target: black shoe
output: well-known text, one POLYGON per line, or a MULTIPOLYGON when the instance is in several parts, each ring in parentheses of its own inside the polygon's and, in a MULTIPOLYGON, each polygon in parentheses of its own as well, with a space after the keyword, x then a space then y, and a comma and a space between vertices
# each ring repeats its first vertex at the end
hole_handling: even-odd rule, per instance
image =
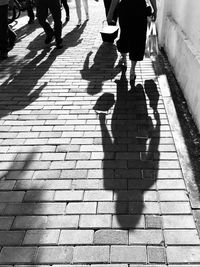
POLYGON ((63 44, 62 41, 57 43, 56 44, 56 49, 62 49, 63 48, 63 44))
POLYGON ((34 18, 30 18, 28 22, 28 24, 34 24, 34 18))
POLYGON ((14 33, 13 34, 9 41, 8 51, 12 50, 15 45, 17 35, 14 33))
POLYGON ((4 60, 8 58, 8 52, 0 52, 0 60, 4 60))
POLYGON ((50 34, 52 35, 47 35, 45 40, 45 44, 50 44, 54 37, 54 34, 50 34))

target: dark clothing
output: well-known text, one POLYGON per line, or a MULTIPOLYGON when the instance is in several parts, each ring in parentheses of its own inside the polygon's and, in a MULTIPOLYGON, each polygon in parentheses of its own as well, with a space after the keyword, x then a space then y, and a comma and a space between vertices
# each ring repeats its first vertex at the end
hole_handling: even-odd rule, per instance
POLYGON ((119 52, 124 53, 129 53, 129 59, 135 61, 142 61, 144 56, 146 39, 147 22, 146 5, 145 0, 123 0, 119 3, 118 10, 120 30, 120 36, 117 42, 117 47, 119 52))
MULTIPOLYGON (((105 6, 106 17, 107 17, 109 10, 112 0, 104 0, 104 8, 105 6)), ((115 11, 114 10, 113 21, 115 21, 115 24, 117 22, 117 18, 118 16, 117 11, 117 7, 115 11)))
POLYGON ((64 8, 66 13, 66 17, 69 17, 69 7, 67 1, 68 0, 61 0, 61 2, 64 8))
POLYGON ((55 35, 56 42, 59 43, 61 42, 62 29, 61 12, 61 8, 59 0, 38 0, 36 1, 37 15, 39 23, 43 28, 47 36, 50 36, 55 35), (49 9, 51 13, 54 21, 54 31, 51 27, 47 20, 49 9))
POLYGON ((4 6, 0 6, 0 42, 0 51, 5 52, 6 52, 13 47, 15 42, 16 36, 16 35, 13 30, 12 30, 8 24, 8 5, 2 5, 4 6))
POLYGON ((26 0, 26 4, 27 12, 28 15, 31 20, 34 20, 35 14, 34 16, 33 8, 31 0, 26 0))

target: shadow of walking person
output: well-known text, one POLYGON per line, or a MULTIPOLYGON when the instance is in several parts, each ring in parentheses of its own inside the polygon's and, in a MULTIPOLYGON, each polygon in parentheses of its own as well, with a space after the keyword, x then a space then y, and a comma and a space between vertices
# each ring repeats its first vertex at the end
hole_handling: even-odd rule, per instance
MULTIPOLYGON (((47 84, 47 82, 43 82, 38 82, 48 70, 60 52, 54 50, 49 54, 50 48, 44 49, 41 53, 36 56, 30 61, 22 67, 22 69, 12 75, 1 85, 0 94, 0 99, 2 99, 0 106, 0 117, 3 117, 15 111, 24 109, 32 103, 39 97, 41 92, 47 84)), ((31 52, 27 56, 28 60, 31 52)))
POLYGON ((156 85, 153 81, 145 81, 145 89, 140 83, 128 90, 128 85, 125 70, 123 70, 120 78, 117 82, 117 97, 112 116, 110 131, 106 122, 106 117, 105 113, 100 113, 99 117, 102 135, 102 142, 104 154, 103 164, 104 180, 104 188, 107 190, 113 190, 114 194, 113 202, 108 203, 107 207, 113 215, 112 228, 133 229, 145 226, 145 216, 159 214, 159 207, 157 195, 155 188, 155 184, 157 177, 159 154, 159 148, 160 117, 157 108, 158 100, 159 96, 156 85), (111 169, 112 168, 114 180, 110 180, 111 169), (150 104, 150 108, 148 108, 148 101, 150 104))
POLYGON ((103 83, 108 80, 111 80, 116 77, 116 76, 120 71, 119 67, 114 65, 118 55, 117 54, 116 46, 112 44, 104 43, 99 47, 99 48, 94 58, 94 62, 91 67, 89 64, 90 58, 93 52, 91 51, 88 53, 84 63, 83 69, 81 70, 81 74, 83 79, 89 81, 89 83, 87 89, 87 93, 91 95, 94 95, 99 93, 102 89, 103 83))

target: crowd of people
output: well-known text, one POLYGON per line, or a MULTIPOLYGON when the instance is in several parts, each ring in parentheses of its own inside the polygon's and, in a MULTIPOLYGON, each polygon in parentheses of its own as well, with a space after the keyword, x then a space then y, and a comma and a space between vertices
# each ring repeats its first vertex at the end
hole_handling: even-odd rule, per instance
MULTIPOLYGON (((135 68, 138 61, 142 61, 144 56, 146 39, 147 21, 147 17, 151 16, 153 20, 156 20, 157 9, 156 0, 103 0, 108 24, 113 25, 119 22, 120 32, 119 37, 116 44, 117 48, 121 55, 120 62, 121 65, 126 68, 127 64, 127 53, 131 62, 130 77, 130 81, 135 81, 136 77, 135 68), (147 1, 152 10, 149 14, 149 8, 147 5, 147 1)), ((63 48, 62 35, 61 6, 61 3, 65 10, 66 18, 66 22, 70 20, 69 8, 67 0, 35 0, 36 4, 36 15, 39 23, 46 33, 45 44, 50 44, 55 37, 56 46, 57 50, 63 48), (50 11, 54 24, 54 29, 52 28, 47 19, 50 11)), ((13 48, 16 39, 16 35, 8 23, 8 6, 13 7, 14 0, 0 0, 0 59, 6 59, 8 56, 8 52, 13 48)), ((82 22, 82 3, 85 11, 85 20, 89 20, 88 0, 75 0, 78 21, 77 26, 80 26, 82 22)), ((27 4, 27 13, 29 17, 29 24, 34 23, 35 15, 31 4, 31 0, 26 0, 27 4)))

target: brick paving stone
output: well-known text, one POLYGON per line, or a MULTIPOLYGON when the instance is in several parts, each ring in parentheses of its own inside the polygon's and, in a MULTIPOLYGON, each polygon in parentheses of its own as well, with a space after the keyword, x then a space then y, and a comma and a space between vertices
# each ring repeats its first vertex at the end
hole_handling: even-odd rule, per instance
POLYGON ((162 216, 163 218, 163 227, 166 229, 185 229, 194 229, 196 228, 194 219, 192 215, 185 215, 179 214, 181 215, 166 215, 162 216))
POLYGON ((111 262, 114 263, 122 263, 120 262, 127 263, 145 263, 147 262, 146 247, 144 246, 111 246, 111 262))
POLYGON ((174 180, 170 179, 168 180, 157 180, 157 186, 158 190, 176 190, 180 189, 184 190, 185 189, 185 185, 183 180, 182 179, 178 179, 174 180))
POLYGON ((114 202, 115 201, 111 202, 98 202, 97 213, 102 214, 127 214, 128 212, 128 202, 116 202, 118 203, 114 202), (116 209, 116 205, 117 203, 117 208, 116 209))
POLYGON ((72 203, 69 203, 66 208, 66 214, 96 214, 96 210, 97 204, 96 202, 77 202, 72 203))
POLYGON ((146 228, 159 229, 163 228, 162 227, 162 217, 157 215, 146 215, 145 218, 145 222, 146 228))
POLYGON ((94 237, 94 244, 102 244, 106 245, 110 244, 115 245, 123 245, 128 244, 128 231, 126 230, 99 230, 95 232, 94 237))
POLYGON ((110 228, 111 226, 111 215, 81 215, 80 218, 79 227, 82 228, 94 228, 92 229, 99 228, 110 228))
POLYGON ((60 236, 59 239, 59 244, 64 245, 81 245, 86 244, 91 245, 93 244, 94 232, 93 230, 61 230, 60 236))
POLYGON ((0 219, 0 231, 5 231, 10 229, 12 224, 13 224, 14 218, 15 217, 8 216, 10 217, 5 217, 1 216, 0 219))
POLYGON ((141 245, 149 244, 156 245, 162 244, 164 241, 163 237, 162 232, 161 230, 149 230, 143 229, 145 230, 138 230, 130 231, 129 234, 129 244, 132 245, 136 244, 141 245))
POLYGON ((108 263, 109 261, 109 246, 77 246, 76 248, 75 246, 74 253, 73 262, 76 263, 108 263))
POLYGON ((1 250, 0 257, 0 264, 31 264, 35 262, 35 260, 37 252, 37 247, 5 247, 1 250))
POLYGON ((162 214, 191 214, 191 208, 188 202, 161 202, 161 210, 162 214))
POLYGON ((48 218, 47 222, 46 227, 50 229, 59 228, 57 229, 70 228, 78 228, 79 219, 79 215, 67 215, 63 216, 57 215, 59 216, 48 216, 48 218))
POLYGON ((166 248, 167 258, 168 263, 172 264, 172 263, 176 264, 177 263, 183 263, 192 264, 196 263, 196 264, 200 262, 200 247, 198 246, 170 246, 166 248))
POLYGON ((6 191, 4 190, 8 191, 6 190, 10 191, 8 190, 13 190, 15 183, 15 181, 0 181, 0 191, 6 191))
POLYGON ((179 230, 175 229, 177 230, 166 230, 164 231, 165 243, 168 245, 199 245, 200 243, 200 242, 197 230, 179 230))
POLYGON ((145 223, 144 216, 142 215, 122 215, 118 214, 120 215, 114 215, 113 217, 112 224, 112 228, 117 228, 122 229, 120 228, 127 229, 132 229, 143 228, 145 227, 145 223))
POLYGON ((24 198, 24 202, 49 202, 53 200, 55 192, 54 191, 50 191, 44 190, 43 191, 39 190, 31 190, 27 192, 26 191, 24 198))
MULTIPOLYGON (((47 216, 16 216, 12 225, 12 229, 41 229, 45 228, 47 221, 47 216)), ((6 217, 9 218, 13 218, 11 217, 6 217)))
POLYGON ((58 242, 60 231, 58 230, 28 230, 25 235, 23 242, 23 245, 37 245, 37 246, 46 244, 50 245, 54 245, 58 244, 58 242))
POLYGON ((55 193, 54 200, 57 201, 81 201, 83 200, 83 196, 84 192, 81 190, 76 190, 72 191, 68 190, 57 190, 55 193))
POLYGON ((147 247, 148 259, 149 262, 152 263, 165 263, 166 261, 165 249, 162 247, 147 247))
POLYGON ((188 199, 188 197, 186 191, 180 190, 170 190, 172 191, 166 190, 162 190, 164 191, 159 191, 159 195, 160 201, 187 201, 188 199))
POLYGON ((89 190, 87 191, 86 189, 84 196, 84 201, 112 201, 113 197, 113 192, 111 191, 107 191, 101 190, 97 191, 89 190))
POLYGON ((39 247, 37 257, 35 263, 40 264, 50 264, 55 263, 59 264, 64 263, 71 263, 73 258, 73 248, 71 247, 59 246, 54 246, 50 247, 39 247))
POLYGON ((21 245, 25 235, 25 232, 23 231, 0 231, 0 246, 17 246, 21 245))
POLYGON ((4 211, 4 214, 7 215, 50 215, 56 215, 62 214, 64 213, 66 204, 64 203, 37 203, 39 204, 31 203, 21 203, 17 204, 8 204, 4 211))

